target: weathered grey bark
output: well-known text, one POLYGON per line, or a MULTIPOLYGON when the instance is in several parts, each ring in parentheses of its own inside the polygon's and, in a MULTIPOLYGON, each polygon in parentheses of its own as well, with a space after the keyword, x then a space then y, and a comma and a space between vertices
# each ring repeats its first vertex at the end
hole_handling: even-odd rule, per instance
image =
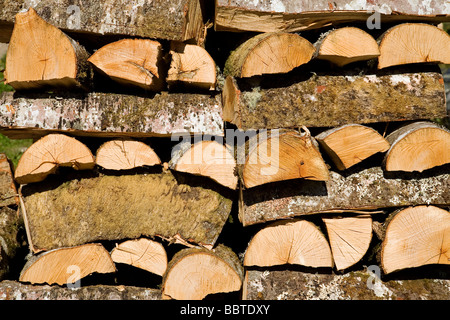
POLYGON ((394 176, 385 176, 381 167, 374 167, 345 176, 330 170, 330 180, 325 182, 301 180, 293 180, 288 183, 280 183, 243 190, 241 195, 239 217, 244 226, 267 221, 323 212, 362 210, 372 210, 380 208, 411 206, 423 204, 446 205, 450 204, 450 172, 445 167, 439 168, 435 175, 426 177, 418 175, 411 177, 398 175, 394 176))
POLYGON ((8 92, 0 96, 0 132, 12 138, 38 138, 53 131, 57 131, 75 135, 104 136, 117 137, 124 136, 133 137, 156 136, 169 136, 174 133, 186 134, 191 133, 200 133, 220 136, 224 134, 222 115, 222 109, 219 95, 211 95, 163 92, 151 97, 105 93, 91 93, 84 95, 52 96, 41 94, 23 97, 15 93, 8 92))
POLYGON ((383 281, 376 277, 374 273, 366 271, 354 271, 343 274, 322 273, 287 270, 248 270, 243 286, 243 299, 248 300, 448 300, 450 296, 450 279, 432 279, 426 278, 393 280, 383 281))
POLYGON ((214 245, 231 211, 232 201, 230 196, 211 183, 206 182, 193 182, 192 177, 174 176, 170 172, 112 176, 105 175, 82 177, 81 173, 74 175, 74 179, 64 178, 59 175, 48 178, 45 183, 29 184, 22 187, 23 202, 21 206, 27 231, 29 245, 32 251, 36 252, 64 247, 69 247, 95 241, 129 239, 145 236, 156 236, 175 241, 179 239, 183 242, 196 244, 210 248, 214 245))
POLYGON ((20 10, 32 7, 49 23, 65 31, 76 32, 80 34, 113 35, 122 35, 182 41, 193 39, 198 43, 204 43, 205 29, 202 6, 203 0, 177 0, 165 1, 137 0, 127 1, 117 0, 95 1, 87 3, 81 0, 55 0, 33 1, 1 0, 0 5, 2 9, 0 13, 0 42, 9 42, 15 16, 20 10))
POLYGON ((12 165, 4 153, 0 153, 0 207, 7 206, 13 206, 18 205, 18 198, 17 189, 14 180, 12 172, 12 165))
POLYGON ((23 247, 23 243, 19 243, 19 233, 22 226, 22 221, 18 215, 17 209, 12 209, 8 207, 1 207, 0 210, 0 281, 10 276, 13 271, 13 266, 17 260, 18 251, 23 247))
POLYGON ((0 300, 161 300, 161 291, 157 289, 128 286, 112 286, 104 285, 82 286, 79 288, 73 289, 56 285, 52 286, 46 285, 29 285, 14 281, 2 281, 0 284, 0 300))
POLYGON ((425 72, 414 72, 403 69, 404 72, 380 72, 364 75, 343 73, 337 74, 316 75, 311 71, 280 78, 266 77, 260 81, 252 84, 237 81, 233 84, 233 78, 227 78, 223 92, 224 120, 232 123, 242 130, 257 129, 296 128, 303 126, 314 127, 332 127, 352 123, 370 123, 392 121, 439 118, 447 116, 445 101, 445 90, 442 75, 439 70, 433 68, 425 72))
POLYGON ((385 23, 403 21, 422 21, 434 23, 450 20, 450 13, 447 5, 440 1, 435 1, 432 6, 426 1, 417 1, 413 2, 405 0, 393 0, 383 1, 379 0, 365 1, 358 1, 336 0, 332 2, 328 1, 286 0, 273 1, 269 0, 252 1, 248 0, 217 0, 216 4, 215 17, 215 29, 222 31, 246 31, 269 32, 283 31, 294 32, 309 29, 315 29, 333 24, 353 22, 366 22, 375 11, 381 13, 380 22, 385 23))

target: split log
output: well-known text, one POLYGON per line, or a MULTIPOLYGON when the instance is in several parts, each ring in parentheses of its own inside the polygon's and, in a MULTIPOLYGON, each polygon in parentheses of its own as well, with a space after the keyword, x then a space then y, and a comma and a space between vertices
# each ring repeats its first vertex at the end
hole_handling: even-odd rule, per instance
POLYGON ((261 132, 249 140, 244 164, 242 166, 242 171, 241 176, 245 187, 250 188, 271 182, 295 179, 300 178, 319 181, 325 181, 329 179, 328 169, 318 149, 315 145, 315 141, 308 132, 300 133, 296 131, 273 130, 268 133, 267 131, 261 132))
POLYGON ((316 225, 306 220, 287 220, 273 223, 256 233, 251 240, 245 253, 244 262, 244 266, 256 266, 265 267, 288 264, 295 264, 312 267, 333 267, 333 260, 328 242, 322 233, 316 225))
POLYGON ((227 77, 222 94, 224 113, 224 120, 232 123, 242 130, 259 129, 295 128, 303 126, 312 127, 334 127, 354 123, 364 124, 371 123, 446 117, 444 80, 439 70, 433 68, 427 71, 415 72, 408 71, 391 73, 387 71, 374 74, 361 75, 350 72, 332 75, 328 74, 307 75, 307 72, 296 76, 272 78, 268 76, 258 84, 250 85, 233 81, 233 77, 227 77))
POLYGON ((135 137, 164 136, 169 137, 174 133, 198 133, 222 136, 224 132, 222 116, 222 108, 219 95, 176 93, 169 94, 165 91, 152 97, 106 93, 90 93, 86 95, 75 95, 71 94, 51 96, 40 94, 24 97, 8 92, 0 96, 0 133, 12 138, 37 138, 54 131, 71 133, 71 135, 105 137, 135 137))
POLYGON ((76 170, 89 170, 94 168, 95 164, 95 159, 88 147, 76 139, 62 134, 50 134, 33 143, 23 154, 19 160, 15 173, 15 180, 21 184, 25 184, 43 181, 47 176, 56 172, 59 167, 70 167, 76 170))
POLYGON ((383 281, 376 277, 373 272, 365 271, 353 271, 342 274, 321 273, 293 270, 247 270, 243 286, 243 300, 370 300, 448 300, 450 296, 450 282, 449 278, 438 279, 417 277, 410 279, 395 279, 383 281))
POLYGON ((14 206, 19 204, 18 200, 19 200, 16 186, 14 181, 12 169, 12 165, 6 155, 0 152, 0 207, 7 206, 14 206))
POLYGON ((321 218, 325 224, 327 231, 334 262, 337 270, 344 270, 354 265, 361 260, 368 250, 372 237, 372 218, 368 216, 359 215, 361 216, 334 216, 321 218))
POLYGON ((330 179, 325 182, 321 182, 305 180, 293 180, 289 184, 275 183, 241 191, 239 217, 244 226, 262 222, 315 213, 375 210, 381 208, 388 208, 419 205, 425 204, 446 205, 450 204, 450 173, 444 168, 427 177, 407 177, 396 175, 385 177, 382 168, 374 167, 344 176, 336 172, 330 171, 330 179))
POLYGON ((161 291, 157 289, 118 285, 96 285, 82 286, 76 290, 72 288, 62 287, 58 285, 48 286, 50 285, 35 285, 25 284, 15 281, 5 280, 0 283, 0 300, 56 300, 97 300, 101 301, 112 300, 161 300, 161 291))
POLYGON ((181 300, 202 300, 209 294, 234 292, 241 289, 243 277, 243 269, 237 256, 231 249, 222 245, 218 245, 214 250, 210 250, 194 248, 184 249, 180 251, 174 256, 170 262, 166 273, 163 278, 162 291, 163 297, 181 300))
POLYGON ((108 170, 126 170, 146 166, 153 166, 161 164, 161 160, 152 148, 148 145, 140 141, 126 140, 123 139, 119 140, 115 140, 107 141, 98 148, 95 160, 96 164, 108 170))
POLYGON ((170 69, 168 70, 167 81, 169 88, 180 84, 190 87, 196 87, 208 90, 214 90, 216 85, 216 64, 210 55, 203 47, 195 45, 176 42, 172 42, 170 51, 171 57, 170 69))
POLYGON ((172 150, 172 158, 168 165, 172 170, 182 172, 208 177, 220 184, 233 190, 237 188, 238 180, 235 174, 236 162, 233 154, 229 147, 214 140, 211 141, 203 140, 192 144, 189 142, 182 142, 176 145, 172 150))
POLYGON ((131 265, 135 267, 140 268, 155 274, 162 276, 165 272, 167 268, 167 255, 165 250, 161 243, 144 238, 136 240, 129 240, 119 244, 112 250, 111 255, 112 260, 116 263, 122 263, 131 265))
MULTIPOLYGON (((121 0, 109 0, 86 4, 81 0, 76 0, 69 2, 61 0, 46 0, 32 3, 33 8, 50 23, 57 27, 77 35, 79 37, 84 37, 94 44, 106 35, 111 35, 123 37, 124 35, 136 37, 182 41, 192 40, 199 44, 204 42, 206 27, 204 22, 206 18, 203 6, 203 1, 199 0, 148 1, 136 0, 125 1, 121 0)), ((8 43, 14 21, 14 16, 22 10, 30 8, 30 3, 13 0, 0 0, 0 7, 4 10, 0 11, 0 42, 8 43)))
POLYGON ((141 237, 152 237, 157 236, 169 240, 178 240, 203 246, 209 248, 214 245, 231 211, 232 201, 231 195, 216 191, 217 184, 203 180, 201 186, 191 177, 174 177, 170 172, 126 175, 97 175, 88 170, 84 176, 80 173, 67 174, 65 178, 53 179, 48 178, 45 184, 30 184, 22 187, 22 196, 21 207, 28 232, 30 248, 34 252, 78 245, 90 242, 105 240, 135 239, 141 237))
POLYGON ((397 213, 389 219, 384 239, 382 244, 381 259, 381 265, 385 273, 390 273, 397 270, 417 267, 429 264, 450 264, 450 212, 434 206, 418 206, 404 209, 397 213))
POLYGON ((359 22, 363 23, 369 21, 383 23, 390 23, 402 21, 422 21, 437 23, 450 20, 448 9, 443 2, 438 2, 432 6, 426 1, 411 2, 404 0, 376 0, 361 2, 350 2, 346 0, 336 0, 332 2, 322 1, 303 1, 281 0, 277 1, 265 0, 256 1, 238 0, 231 2, 227 0, 217 0, 215 8, 215 30, 220 31, 229 31, 238 32, 242 31, 271 32, 283 31, 288 32, 296 32, 304 30, 321 28, 325 26, 354 22, 359 22), (376 12, 380 13, 379 20, 373 21, 371 17, 376 12))
POLYGON ((253 37, 241 44, 236 50, 232 51, 225 64, 224 71, 224 75, 236 77, 251 77, 257 75, 282 73, 286 73, 297 67, 310 61, 315 50, 313 45, 306 39, 296 34, 288 33, 263 33, 253 37))
POLYGON ((337 66, 341 67, 354 62, 369 60, 376 58, 380 55, 380 52, 378 44, 374 38, 368 33, 356 27, 342 27, 344 28, 334 29, 326 33, 315 43, 316 51, 314 57, 318 59, 329 61, 337 66))
POLYGON ((366 126, 355 124, 350 124, 328 130, 321 133, 315 137, 316 139, 330 157, 333 162, 339 170, 345 170, 373 155, 380 152, 386 152, 390 146, 389 142, 375 130, 366 126))
POLYGON ((23 257, 19 257, 19 253, 22 249, 26 249, 24 244, 21 240, 21 231, 23 224, 19 217, 17 209, 13 209, 5 206, 6 207, 0 207, 0 238, 1 242, 0 249, 0 282, 5 279, 11 278, 15 270, 14 270, 18 265, 23 266, 23 257))
POLYGON ((92 76, 92 71, 87 61, 89 54, 84 48, 57 28, 48 23, 39 16, 31 7, 28 11, 18 13, 15 18, 15 24, 13 32, 8 48, 4 75, 7 83, 17 90, 32 89, 46 87, 63 88, 89 87, 92 76))
POLYGON ((416 171, 421 172, 428 169, 450 163, 450 130, 431 122, 415 122, 399 128, 386 137, 391 145, 384 159, 384 169, 388 171, 402 171, 411 172, 416 171))
POLYGON ((444 30, 428 24, 414 23, 404 23, 391 28, 383 34, 380 40, 380 53, 378 67, 380 69, 392 66, 405 64, 430 62, 435 63, 450 64, 450 36, 444 30))
POLYGON ((108 44, 102 47, 89 57, 88 62, 92 63, 101 73, 105 74, 118 83, 128 86, 137 86, 146 90, 159 91, 163 89, 165 83, 164 78, 165 74, 164 69, 161 44, 156 41, 145 39, 124 39, 108 44))
POLYGON ((34 284, 57 284, 59 285, 72 284, 93 273, 106 273, 117 272, 114 264, 108 252, 101 244, 85 244, 85 245, 69 248, 63 248, 42 253, 38 256, 34 256, 30 258, 22 270, 19 281, 24 282, 28 282, 34 284))

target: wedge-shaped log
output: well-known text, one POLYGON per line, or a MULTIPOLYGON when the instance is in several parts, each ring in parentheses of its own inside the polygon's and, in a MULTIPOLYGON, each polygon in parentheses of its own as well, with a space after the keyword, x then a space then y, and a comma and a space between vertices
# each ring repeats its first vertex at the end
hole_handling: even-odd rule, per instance
POLYGON ((239 216, 242 223, 248 225, 279 219, 316 213, 331 212, 357 212, 387 208, 428 204, 443 205, 450 205, 450 175, 447 168, 440 168, 428 176, 407 176, 394 174, 385 177, 382 167, 374 167, 343 175, 330 170, 330 179, 325 182, 305 180, 301 179, 290 181, 289 184, 283 183, 274 183, 249 189, 243 190, 240 197, 239 216))
POLYGON ((15 173, 15 181, 21 184, 25 184, 43 181, 47 176, 56 172, 59 167, 71 167, 76 170, 89 170, 94 168, 95 164, 95 160, 90 150, 86 145, 74 138, 61 134, 49 134, 32 144, 23 154, 19 160, 15 173))
POLYGON ((12 168, 12 164, 4 153, 0 153, 0 207, 14 205, 18 205, 18 197, 17 188, 15 184, 14 179, 12 168))
POLYGON ((386 152, 390 146, 389 142, 375 130, 366 126, 355 124, 349 124, 325 131, 316 136, 315 138, 330 157, 339 170, 345 170, 373 155, 380 152, 386 152))
POLYGON ((406 64, 431 62, 432 63, 441 63, 446 64, 450 63, 450 36, 443 30, 432 25, 419 23, 405 23, 393 27, 384 33, 380 41, 380 53, 378 67, 380 69, 392 66, 406 64))
POLYGON ((199 300, 203 299, 209 294, 234 292, 241 289, 243 277, 243 269, 237 256, 232 250, 225 246, 220 245, 212 250, 200 249, 196 248, 184 249, 175 254, 169 263, 167 271, 163 278, 162 291, 163 297, 181 300, 199 300))
POLYGON ((253 37, 243 43, 235 50, 230 55, 225 64, 224 73, 227 76, 240 77, 251 77, 257 75, 282 73, 286 73, 297 67, 310 61, 315 50, 313 45, 306 39, 296 34, 290 33, 264 33, 253 37))
POLYGON ((63 247, 78 245, 99 240, 117 240, 159 236, 163 239, 184 241, 210 248, 214 245, 231 211, 232 201, 230 195, 216 191, 217 184, 206 181, 199 182, 193 178, 176 177, 167 171, 159 173, 120 175, 97 175, 92 172, 85 172, 84 176, 79 173, 68 174, 65 179, 57 177, 44 183, 27 185, 22 188, 22 201, 21 205, 26 221, 30 247, 35 252, 63 247))
POLYGON ((96 164, 108 170, 126 170, 146 166, 153 166, 161 164, 161 160, 152 148, 148 145, 139 141, 120 139, 114 139, 116 140, 107 141, 98 148, 95 159, 96 164))
POLYGON ((157 41, 145 39, 124 39, 108 44, 102 47, 89 57, 88 62, 92 63, 97 69, 119 83, 128 86, 137 86, 147 90, 157 91, 163 89, 165 83, 164 78, 164 69, 161 44, 157 41))
POLYGON ((434 206, 418 206, 404 209, 394 214, 388 221, 384 240, 382 244, 381 259, 381 265, 385 273, 390 273, 397 270, 417 267, 429 264, 450 264, 450 212, 434 206))
POLYGON ((288 264, 297 264, 310 267, 333 267, 333 260, 329 244, 325 237, 314 223, 304 220, 287 220, 273 223, 256 233, 250 242, 245 253, 244 262, 244 266, 256 266, 265 267, 288 264))
POLYGON ((450 131, 446 128, 431 122, 413 122, 415 123, 403 126, 396 130, 385 138, 390 142, 391 146, 384 159, 384 168, 388 171, 402 171, 411 172, 416 171, 421 172, 432 168, 450 163, 450 131))
POLYGON ((169 165, 172 170, 208 177, 220 184, 231 189, 236 189, 238 184, 238 179, 235 174, 236 162, 233 154, 229 147, 214 140, 211 141, 203 140, 193 144, 184 142, 176 145, 172 151, 172 158, 169 165))
POLYGON ((327 230, 329 240, 334 262, 337 270, 343 270, 352 266, 361 260, 369 248, 370 243, 372 239, 372 219, 370 216, 358 215, 356 216, 332 216, 322 218, 327 230))
POLYGON ((380 55, 380 52, 378 44, 372 36, 363 30, 355 27, 344 27, 342 28, 334 29, 321 36, 321 38, 313 45, 316 47, 315 58, 329 61, 337 66, 341 67, 354 62, 368 60, 376 58, 380 55))
POLYGON ((46 252, 30 258, 24 267, 19 277, 19 281, 24 282, 28 282, 34 284, 56 284, 60 285, 73 284, 85 277, 93 273, 107 273, 116 272, 115 266, 107 250, 100 244, 93 243, 69 248, 63 248, 46 252))
POLYGON ((119 244, 112 250, 111 255, 112 260, 116 263, 121 263, 130 265, 150 272, 162 276, 165 272, 167 268, 167 255, 166 251, 161 243, 144 238, 125 241, 119 244))
POLYGON ((23 259, 22 254, 23 250, 27 248, 22 239, 23 222, 19 214, 18 210, 7 206, 0 206, 0 237, 1 241, 0 252, 0 282, 7 279, 11 279, 15 275, 17 263, 22 263, 23 259))
POLYGON ((176 42, 172 42, 170 51, 171 57, 170 69, 168 71, 167 79, 166 79, 169 86, 183 85, 185 86, 209 90, 214 90, 216 85, 216 64, 208 52, 201 46, 176 42))
POLYGON ((276 130, 272 130, 269 132, 265 131, 260 133, 249 140, 244 164, 240 166, 242 171, 241 175, 245 188, 251 188, 260 185, 272 182, 301 178, 310 180, 325 181, 329 179, 328 169, 316 145, 313 137, 307 132, 300 133, 296 131, 276 130))
POLYGON ((31 7, 28 11, 18 13, 15 18, 14 30, 8 47, 5 74, 6 82, 16 90, 31 89, 46 87, 57 87, 69 88, 85 86, 89 86, 92 75, 92 71, 87 61, 89 54, 84 48, 57 28, 41 18, 31 7))
POLYGON ((363 124, 407 120, 413 120, 446 117, 444 82, 440 70, 428 65, 425 71, 422 65, 420 69, 387 70, 360 75, 350 71, 331 74, 296 73, 289 76, 266 76, 258 83, 248 83, 227 76, 222 94, 225 121, 232 123, 242 130, 311 127, 334 127, 354 123, 363 124))

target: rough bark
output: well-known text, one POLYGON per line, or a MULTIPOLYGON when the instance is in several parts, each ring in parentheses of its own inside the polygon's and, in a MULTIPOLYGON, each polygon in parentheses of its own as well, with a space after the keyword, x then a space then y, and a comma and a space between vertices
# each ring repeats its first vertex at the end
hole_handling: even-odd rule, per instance
POLYGON ((152 97, 106 93, 90 93, 86 95, 77 95, 73 94, 52 96, 41 94, 25 97, 9 92, 0 97, 0 132, 12 138, 39 137, 54 131, 65 132, 74 135, 104 136, 115 137, 126 136, 133 137, 156 136, 169 136, 173 133, 185 134, 190 133, 200 133, 214 135, 223 135, 222 109, 219 95, 211 95, 163 92, 152 97))
POLYGON ((239 216, 242 223, 248 225, 278 219, 323 212, 333 212, 359 210, 370 210, 382 208, 409 206, 424 204, 446 205, 450 204, 450 176, 448 168, 443 167, 435 171, 433 176, 417 175, 413 176, 391 175, 385 176, 381 167, 374 167, 344 176, 330 170, 330 180, 325 182, 293 180, 288 184, 279 183, 261 187, 243 190, 240 199, 240 209, 239 216))
POLYGON ((32 285, 24 284, 14 281, 2 281, 0 284, 0 300, 161 300, 161 291, 157 289, 117 285, 119 286, 102 285, 82 286, 76 289, 69 288, 56 285, 51 286, 47 285, 32 285))
POLYGON ((230 214, 232 201, 229 195, 206 181, 201 181, 179 175, 175 176, 168 172, 114 176, 112 175, 96 175, 87 172, 84 178, 80 173, 71 178, 68 173, 67 180, 61 179, 61 175, 47 178, 46 183, 22 186, 23 202, 21 206, 23 213, 31 250, 35 252, 78 245, 93 241, 131 239, 143 236, 158 236, 170 240, 180 239, 207 247, 213 246, 230 214))
POLYGON ((255 129, 296 128, 303 126, 312 127, 332 127, 352 123, 358 124, 403 120, 428 119, 438 117, 446 117, 445 96, 445 90, 442 75, 439 70, 433 68, 423 72, 413 72, 412 69, 363 74, 351 73, 329 74, 317 74, 305 71, 288 77, 276 78, 266 77, 259 82, 251 84, 237 81, 235 86, 228 77, 223 92, 223 97, 225 120, 230 121, 242 130, 255 129), (277 87, 272 87, 275 82, 277 87))
POLYGON ((2 10, 0 14, 0 42, 9 42, 10 36, 14 22, 14 17, 20 10, 32 7, 48 22, 61 29, 82 34, 131 36, 182 41, 193 39, 198 43, 203 43, 205 34, 205 27, 203 19, 202 0, 143 1, 137 0, 128 1, 116 0, 98 1, 86 3, 81 0, 56 0, 32 1, 0 0, 0 6, 2 10))
POLYGON ((0 281, 9 277, 14 270, 13 266, 17 263, 17 258, 19 250, 23 247, 23 243, 20 242, 20 230, 22 227, 22 221, 18 215, 17 209, 12 209, 8 207, 2 207, 0 210, 0 281))
POLYGON ((405 0, 399 1, 395 0, 383 1, 379 0, 367 1, 354 1, 350 2, 345 0, 327 1, 304 1, 281 0, 277 1, 263 0, 258 1, 242 0, 217 0, 216 4, 215 17, 215 29, 221 31, 238 31, 275 32, 280 31, 293 32, 310 29, 315 29, 335 24, 353 22, 366 22, 375 11, 380 12, 380 23, 407 21, 423 21, 435 23, 442 21, 449 21, 450 17, 447 6, 443 2, 435 1, 433 6, 426 1, 409 1, 405 0))
POLYGON ((7 206, 11 206, 18 205, 18 198, 17 189, 14 180, 12 172, 12 165, 8 159, 5 154, 0 153, 0 207, 7 206))
POLYGON ((248 300, 448 300, 450 296, 450 279, 437 279, 422 277, 407 279, 393 279, 385 281, 378 278, 372 272, 364 271, 353 271, 343 274, 308 272, 289 270, 248 270, 243 286, 243 299, 248 300))

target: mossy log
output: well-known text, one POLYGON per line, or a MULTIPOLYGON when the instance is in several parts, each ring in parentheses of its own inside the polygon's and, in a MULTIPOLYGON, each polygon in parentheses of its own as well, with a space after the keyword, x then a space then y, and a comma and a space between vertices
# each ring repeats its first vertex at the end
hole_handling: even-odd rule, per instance
POLYGON ((305 71, 278 78, 266 76, 262 79, 254 79, 252 83, 237 80, 231 77, 227 77, 223 92, 224 121, 233 123, 241 130, 258 129, 297 128, 302 126, 313 127, 333 127, 354 123, 358 124, 434 118, 447 116, 445 104, 445 91, 443 77, 439 70, 431 67, 429 71, 415 72, 398 70, 394 72, 389 71, 363 75, 353 73, 323 74, 305 71))
POLYGON ((13 206, 18 205, 19 201, 17 190, 14 180, 12 170, 12 164, 4 153, 0 153, 0 207, 7 206, 13 206))
POLYGON ((78 245, 94 241, 107 240, 134 239, 143 236, 158 236, 165 239, 175 241, 180 239, 186 243, 194 243, 208 248, 214 245, 231 211, 232 201, 230 196, 206 181, 199 181, 179 175, 175 176, 168 171, 160 173, 112 175, 96 175, 89 173, 84 177, 79 173, 71 179, 69 173, 65 181, 59 176, 48 177, 45 183, 23 186, 21 206, 27 231, 30 248, 34 252, 78 245))
POLYGON ((322 273, 293 270, 265 270, 247 270, 243 286, 243 300, 250 300, 448 300, 450 296, 450 280, 446 279, 421 277, 400 280, 392 279, 384 281, 377 278, 373 272, 365 271, 352 271, 344 274, 322 273))
POLYGON ((107 285, 96 285, 82 286, 77 289, 62 287, 58 285, 33 285, 25 284, 15 281, 7 280, 0 282, 0 300, 161 300, 161 291, 157 289, 118 285, 119 286, 107 285))
POLYGON ((418 205, 423 204, 446 205, 450 204, 450 174, 446 166, 434 171, 434 175, 385 175, 380 167, 374 167, 345 175, 330 170, 330 180, 325 182, 301 180, 292 180, 289 184, 276 183, 241 191, 239 217, 244 226, 272 220, 317 213, 330 212, 373 210, 381 208, 386 208, 418 205))
POLYGON ((389 0, 385 1, 378 0, 364 1, 358 1, 336 0, 332 2, 327 1, 263 0, 256 1, 240 0, 231 1, 227 0, 217 0, 215 10, 215 29, 219 31, 229 31, 238 32, 242 31, 271 32, 283 31, 288 32, 295 32, 303 30, 320 28, 327 26, 352 22, 364 23, 368 21, 372 22, 389 23, 401 21, 423 21, 437 23, 450 20, 448 9, 443 2, 436 2, 430 6, 428 1, 389 0), (372 21, 371 16, 376 11, 380 13, 379 21, 372 21))
POLYGON ((120 137, 169 136, 173 133, 187 134, 192 133, 199 133, 222 136, 224 133, 222 115, 222 108, 219 95, 212 95, 177 93, 170 94, 165 92, 149 97, 108 93, 90 93, 86 95, 77 95, 73 94, 53 96, 38 94, 25 97, 9 92, 0 96, 0 132, 12 138, 38 138, 51 132, 63 132, 74 135, 113 137, 120 137))
POLYGON ((130 36, 181 41, 193 39, 198 43, 203 43, 205 35, 203 0, 142 1, 138 0, 125 1, 121 0, 108 0, 91 2, 87 4, 81 0, 48 0, 35 2, 11 0, 1 0, 0 5, 2 9, 0 13, 0 42, 9 42, 9 40, 14 22, 14 16, 23 9, 27 9, 31 6, 49 23, 63 30, 82 35, 90 35, 99 37, 103 35, 130 36))
POLYGON ((22 259, 18 260, 18 251, 23 248, 24 244, 20 242, 20 231, 23 226, 22 221, 18 215, 17 209, 13 209, 8 207, 0 207, 0 281, 7 278, 12 274, 14 267, 18 263, 23 263, 22 259))

